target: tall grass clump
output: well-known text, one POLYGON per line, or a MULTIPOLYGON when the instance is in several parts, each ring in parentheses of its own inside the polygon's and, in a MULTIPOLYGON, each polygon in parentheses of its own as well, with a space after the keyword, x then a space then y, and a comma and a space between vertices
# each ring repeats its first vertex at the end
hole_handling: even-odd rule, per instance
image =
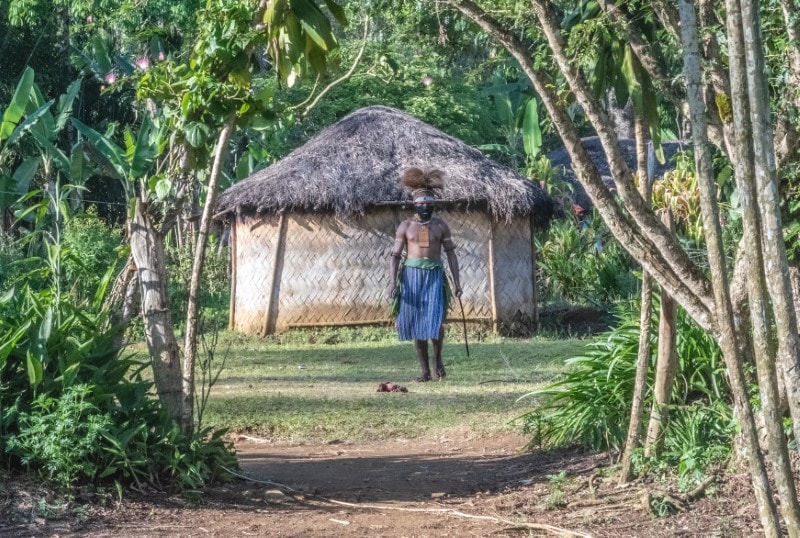
MULTIPOLYGON (((530 436, 529 447, 556 447, 578 445, 596 450, 619 449, 624 445, 629 421, 640 330, 638 326, 639 313, 635 307, 619 309, 617 326, 589 343, 582 354, 565 360, 568 370, 560 379, 541 390, 532 392, 522 397, 534 399, 538 407, 521 417, 524 430, 530 436)), ((679 310, 677 335, 678 374, 672 390, 671 418, 665 430, 664 450, 659 456, 659 462, 670 462, 680 467, 681 472, 695 472, 721 454, 728 454, 735 429, 732 418, 730 393, 719 348, 710 336, 691 321, 683 311, 679 310)), ((657 319, 650 333, 653 337, 645 409, 652 407, 652 386, 655 374, 657 319)))

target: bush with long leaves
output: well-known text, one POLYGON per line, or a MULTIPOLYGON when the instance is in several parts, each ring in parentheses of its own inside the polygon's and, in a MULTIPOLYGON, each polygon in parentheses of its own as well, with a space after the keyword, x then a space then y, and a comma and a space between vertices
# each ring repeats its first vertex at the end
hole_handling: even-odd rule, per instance
POLYGON ((636 293, 638 285, 633 269, 633 263, 625 251, 613 238, 598 216, 594 213, 580 221, 571 218, 555 221, 548 230, 546 237, 537 238, 537 261, 543 295, 552 300, 561 300, 578 304, 590 304, 600 307, 621 300, 626 300, 636 293))
MULTIPOLYGON (((566 360, 568 371, 562 378, 543 389, 528 394, 523 397, 535 399, 538 408, 522 417, 525 432, 531 435, 529 446, 558 446, 579 445, 594 449, 618 449, 624 444, 629 421, 639 337, 638 312, 635 307, 619 313, 617 326, 587 345, 583 354, 566 360)), ((679 310, 677 333, 678 376, 671 392, 676 419, 665 433, 667 447, 680 446, 683 453, 705 446, 699 443, 728 441, 733 433, 730 417, 730 393, 719 349, 711 337, 693 323, 683 311, 679 310), (703 424, 692 423, 690 409, 713 409, 714 413, 703 414, 703 424), (714 433, 701 436, 698 431, 714 433)), ((656 342, 653 335, 653 352, 648 373, 648 386, 652 386, 654 374, 656 342)), ((652 403, 652 395, 649 391, 646 397, 646 410, 652 403)), ((658 328, 654 326, 650 333, 656 336, 658 328)))

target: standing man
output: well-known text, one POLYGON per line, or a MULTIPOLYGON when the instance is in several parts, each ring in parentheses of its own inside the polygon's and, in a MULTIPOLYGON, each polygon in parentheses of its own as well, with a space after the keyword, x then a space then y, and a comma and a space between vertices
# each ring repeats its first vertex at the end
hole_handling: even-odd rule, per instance
POLYGON ((423 373, 416 381, 426 382, 432 379, 429 361, 428 339, 433 342, 435 366, 435 379, 442 380, 446 375, 441 355, 444 335, 443 322, 450 303, 450 290, 445 276, 441 253, 445 252, 453 281, 455 297, 460 297, 462 293, 459 276, 459 268, 449 228, 445 222, 433 215, 436 192, 443 187, 442 172, 438 170, 424 171, 417 168, 409 168, 403 173, 402 184, 411 190, 415 209, 415 217, 404 220, 397 228, 389 263, 390 282, 387 295, 395 302, 399 302, 396 324, 400 341, 414 340, 417 356, 423 373), (406 257, 401 269, 402 254, 405 249, 406 257))

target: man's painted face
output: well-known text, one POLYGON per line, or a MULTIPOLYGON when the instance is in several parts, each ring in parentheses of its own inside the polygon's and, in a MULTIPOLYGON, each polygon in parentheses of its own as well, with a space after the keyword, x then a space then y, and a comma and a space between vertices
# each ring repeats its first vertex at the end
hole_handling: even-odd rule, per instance
POLYGON ((425 222, 431 219, 433 214, 434 208, 433 203, 423 202, 421 203, 415 203, 415 209, 416 213, 421 221, 425 222))

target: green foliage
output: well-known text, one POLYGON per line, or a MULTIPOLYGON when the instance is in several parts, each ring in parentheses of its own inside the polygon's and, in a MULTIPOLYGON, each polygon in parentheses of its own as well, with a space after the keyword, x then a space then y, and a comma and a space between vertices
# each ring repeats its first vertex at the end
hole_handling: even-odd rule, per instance
MULTIPOLYGON (((537 409, 523 417, 525 431, 532 435, 530 445, 565 446, 576 444, 596 449, 620 448, 625 439, 629 421, 639 337, 638 312, 631 308, 621 312, 618 326, 587 346, 583 354, 566 360, 569 371, 559 380, 544 389, 528 394, 540 403, 537 409)), ((730 439, 730 393, 720 352, 713 339, 693 323, 683 311, 679 310, 677 333, 678 376, 672 392, 676 421, 666 429, 666 447, 676 447, 673 452, 687 454, 699 449, 708 437, 719 440, 730 439), (704 407, 711 410, 707 413, 691 413, 704 407)), ((690 455, 682 457, 687 470, 698 467, 690 455)), ((648 374, 650 387, 654 376, 655 357, 651 356, 648 374)), ((654 355, 657 349, 655 338, 658 328, 654 326, 651 331, 654 355)), ((648 393, 644 409, 649 409, 652 395, 648 393)))
POLYGON ((731 455, 733 437, 737 432, 737 425, 732 413, 732 407, 718 399, 710 405, 705 404, 682 406, 671 406, 670 419, 666 426, 664 447, 658 457, 645 457, 642 450, 638 450, 633 454, 632 461, 638 475, 654 474, 666 477, 677 475, 682 489, 687 490, 693 487, 705 477, 707 469, 726 461, 731 455))
POLYGON ((557 474, 553 474, 547 475, 548 481, 548 493, 544 500, 545 508, 549 510, 566 506, 566 502, 563 489, 566 478, 566 471, 562 471, 557 474))
MULTIPOLYGON (((213 319, 222 315, 227 316, 227 311, 229 307, 230 285, 227 267, 227 257, 224 253, 218 253, 219 238, 215 236, 209 236, 209 241, 207 249, 209 254, 206 258, 200 288, 200 302, 206 309, 204 316, 213 319)), ((183 247, 171 246, 166 247, 167 261, 167 272, 169 276, 169 285, 168 292, 170 303, 173 307, 173 322, 180 327, 185 323, 184 317, 188 300, 188 293, 194 258, 193 248, 190 244, 183 247)))
POLYGON ((595 213, 581 221, 567 219, 554 221, 543 237, 536 237, 537 257, 541 287, 545 298, 559 299, 574 303, 602 305, 629 298, 636 293, 638 284, 633 272, 633 263, 629 256, 614 239, 599 217, 595 213))
MULTIPOLYGON (((4 290, 8 289, 20 271, 20 267, 16 262, 22 259, 24 250, 22 244, 14 239, 10 234, 0 231, 0 293, 4 290)), ((0 305, 0 318, 5 317, 2 315, 3 307, 0 305)))
POLYGON ((65 224, 63 234, 63 244, 73 254, 64 260, 64 271, 68 282, 74 283, 76 296, 89 298, 93 296, 109 268, 109 263, 117 258, 117 252, 122 243, 122 232, 117 228, 110 228, 107 224, 97 217, 96 209, 92 205, 85 213, 77 215, 71 219, 65 224))
POLYGON ((67 388, 57 400, 47 395, 40 395, 33 401, 30 413, 20 412, 18 419, 19 433, 9 436, 6 449, 20 458, 24 465, 36 468, 48 478, 65 487, 71 485, 80 476, 94 476, 97 472, 95 454, 102 450, 98 442, 111 423, 111 417, 86 400, 92 390, 86 385, 75 385, 67 388))

